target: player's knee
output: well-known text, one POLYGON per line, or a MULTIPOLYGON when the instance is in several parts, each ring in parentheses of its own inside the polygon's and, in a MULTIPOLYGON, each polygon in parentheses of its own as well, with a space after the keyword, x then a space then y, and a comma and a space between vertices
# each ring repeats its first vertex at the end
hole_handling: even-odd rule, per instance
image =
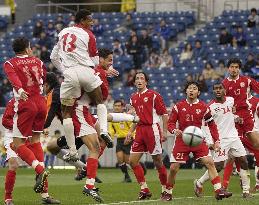
POLYGON ((241 168, 245 170, 248 170, 248 165, 247 158, 244 156, 240 157, 236 160, 240 163, 241 168))
POLYGON ((224 163, 215 163, 215 165, 217 172, 220 172, 224 167, 224 163))
POLYGON ((180 164, 178 163, 171 163, 170 167, 170 171, 173 172, 173 173, 178 171, 180 167, 180 164))
POLYGON ((129 162, 130 165, 132 169, 138 165, 139 163, 134 160, 130 159, 129 162))
POLYGON ((8 161, 9 170, 16 171, 18 169, 19 165, 16 158, 10 158, 8 161))
POLYGON ((215 166, 215 165, 212 159, 210 158, 206 160, 205 159, 204 164, 207 168, 208 169, 214 168, 215 166))

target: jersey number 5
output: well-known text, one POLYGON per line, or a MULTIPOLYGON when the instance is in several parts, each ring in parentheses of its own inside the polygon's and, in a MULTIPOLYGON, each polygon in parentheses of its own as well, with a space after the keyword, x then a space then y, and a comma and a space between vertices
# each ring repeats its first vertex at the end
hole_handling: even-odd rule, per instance
POLYGON ((63 42, 63 51, 70 52, 74 51, 76 48, 75 42, 77 39, 77 38, 74 34, 66 33, 66 34, 62 36, 63 42), (69 36, 69 41, 68 39, 69 36))

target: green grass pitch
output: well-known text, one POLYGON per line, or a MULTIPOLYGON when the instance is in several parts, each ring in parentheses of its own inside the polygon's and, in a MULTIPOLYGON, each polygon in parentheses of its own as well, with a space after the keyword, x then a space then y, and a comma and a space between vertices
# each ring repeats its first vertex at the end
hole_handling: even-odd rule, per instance
MULTIPOLYGON (((153 195, 151 200, 138 202, 137 197, 139 191, 139 187, 132 173, 131 174, 133 180, 134 178, 134 183, 122 183, 123 176, 119 169, 99 169, 98 177, 102 179, 104 183, 96 185, 101 189, 101 194, 106 204, 169 204, 192 205, 229 205, 250 204, 259 205, 259 195, 255 194, 253 199, 246 200, 241 198, 241 190, 239 184, 239 177, 235 176, 232 177, 229 189, 233 192, 232 198, 217 202, 214 198, 212 187, 209 181, 205 186, 205 197, 201 198, 195 198, 193 191, 193 180, 203 174, 205 170, 180 170, 177 179, 176 185, 173 194, 174 198, 172 202, 161 202, 159 199, 161 189, 156 170, 148 170, 146 178, 149 186, 153 195)), ((60 200, 63 205, 72 205, 95 204, 94 200, 82 194, 82 190, 85 180, 78 182, 73 179, 75 172, 74 170, 50 170, 51 174, 49 178, 49 193, 56 198, 60 200)), ((30 169, 24 169, 20 168, 18 172, 14 193, 14 199, 15 205, 36 205, 41 203, 40 196, 33 192, 32 188, 34 184, 34 172, 30 169)), ((4 176, 6 172, 6 169, 0 169, 0 194, 3 199, 4 183, 4 176)), ((254 173, 251 171, 251 185, 254 186, 254 173)))

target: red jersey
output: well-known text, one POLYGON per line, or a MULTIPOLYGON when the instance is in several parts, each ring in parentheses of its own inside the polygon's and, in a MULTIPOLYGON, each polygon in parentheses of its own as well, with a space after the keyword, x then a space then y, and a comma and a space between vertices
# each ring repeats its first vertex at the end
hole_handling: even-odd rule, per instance
POLYGON ((237 80, 233 80, 229 78, 224 79, 222 82, 226 90, 226 95, 234 98, 236 110, 238 111, 242 109, 246 109, 250 107, 248 100, 248 95, 250 92, 250 90, 252 90, 259 94, 259 82, 258 82, 252 78, 245 76, 239 76, 237 80))
POLYGON ((2 118, 2 124, 6 129, 13 130, 13 118, 15 113, 14 108, 15 99, 13 97, 7 104, 5 110, 5 111, 2 118))
POLYGON ((148 89, 147 89, 141 93, 137 92, 131 95, 130 103, 135 109, 136 113, 140 119, 138 125, 144 124, 145 125, 151 125, 157 123, 160 121, 159 116, 162 115, 167 114, 166 106, 165 105, 162 96, 158 93, 152 90, 148 89))
POLYGON ((252 96, 249 100, 250 105, 251 103, 251 110, 254 116, 258 116, 259 118, 259 98, 258 98, 254 96, 252 96))
POLYGON ((19 89, 21 88, 27 92, 28 92, 30 96, 40 95, 42 93, 43 87, 43 83, 45 79, 46 73, 46 69, 41 60, 35 57, 30 57, 26 55, 22 56, 12 58, 4 63, 4 69, 6 74, 14 89, 14 93, 15 97, 19 97, 18 92, 19 89))
POLYGON ((187 100, 183 100, 179 102, 172 108, 172 110, 168 123, 168 131, 172 134, 177 127, 176 124, 178 122, 180 131, 181 130, 182 132, 186 127, 191 126, 196 126, 200 128, 203 124, 203 122, 207 123, 214 141, 215 141, 219 140, 219 136, 218 132, 217 127, 212 117, 211 112, 208 106, 203 102, 198 100, 197 102, 190 104, 187 100))
POLYGON ((99 65, 95 68, 95 72, 97 76, 98 75, 102 81, 103 83, 102 82, 101 87, 103 98, 104 102, 107 98, 109 93, 109 84, 107 79, 107 75, 106 71, 102 68, 103 67, 99 65))

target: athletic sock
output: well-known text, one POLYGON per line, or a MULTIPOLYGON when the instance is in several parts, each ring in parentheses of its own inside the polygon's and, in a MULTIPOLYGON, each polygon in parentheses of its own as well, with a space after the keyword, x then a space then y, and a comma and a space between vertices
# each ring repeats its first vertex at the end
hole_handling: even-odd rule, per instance
POLYGON ((73 123, 72 118, 67 118, 63 120, 63 124, 66 140, 68 146, 71 152, 72 151, 73 153, 77 152, 75 142, 74 130, 74 126, 73 123))
POLYGON ((132 168, 135 176, 139 184, 142 185, 143 183, 147 183, 146 182, 144 175, 144 172, 142 167, 139 163, 137 166, 133 167, 132 168))
POLYGON ((86 184, 86 188, 91 189, 95 188, 94 187, 95 179, 97 174, 98 164, 98 160, 93 158, 88 158, 87 161, 87 175, 86 184))
POLYGON ((12 199, 12 194, 15 183, 16 177, 16 171, 10 170, 8 170, 6 175, 5 182, 5 200, 10 199, 12 199))
POLYGON ((202 187, 205 182, 209 180, 209 175, 208 170, 207 170, 202 177, 200 177, 197 181, 197 185, 200 187, 202 187))
POLYGON ((100 132, 103 133, 107 133, 108 131, 107 132, 108 127, 107 120, 107 109, 105 105, 103 104, 98 104, 97 107, 97 114, 100 126, 100 132))
POLYGON ((217 176, 215 178, 211 180, 212 185, 213 183, 214 190, 216 193, 220 191, 221 187, 221 183, 220 178, 221 177, 217 176))
MULTIPOLYGON (((80 168, 81 169, 85 168, 85 164, 81 161, 79 160, 75 162, 71 161, 68 162, 69 164, 75 166, 76 168, 80 168)), ((63 160, 63 156, 67 154, 68 152, 67 150, 63 149, 61 149, 59 153, 56 155, 59 159, 63 160)))
POLYGON ((244 193, 249 193, 250 187, 250 174, 249 170, 245 170, 241 168, 240 171, 240 173, 239 173, 242 183, 243 194, 244 193))
POLYGON ((19 146, 16 151, 19 157, 29 165, 33 167, 35 170, 37 174, 41 174, 44 170, 44 167, 43 166, 39 164, 39 162, 36 158, 34 154, 30 149, 26 147, 27 146, 23 144, 19 146))
POLYGON ((222 186, 226 189, 227 189, 229 184, 231 173, 232 175, 233 168, 233 164, 232 162, 228 162, 227 164, 226 162, 226 165, 224 169, 223 179, 223 183, 222 186))
POLYGON ((167 171, 164 165, 161 166, 161 167, 157 169, 159 176, 160 182, 162 186, 166 186, 167 178, 167 171))

